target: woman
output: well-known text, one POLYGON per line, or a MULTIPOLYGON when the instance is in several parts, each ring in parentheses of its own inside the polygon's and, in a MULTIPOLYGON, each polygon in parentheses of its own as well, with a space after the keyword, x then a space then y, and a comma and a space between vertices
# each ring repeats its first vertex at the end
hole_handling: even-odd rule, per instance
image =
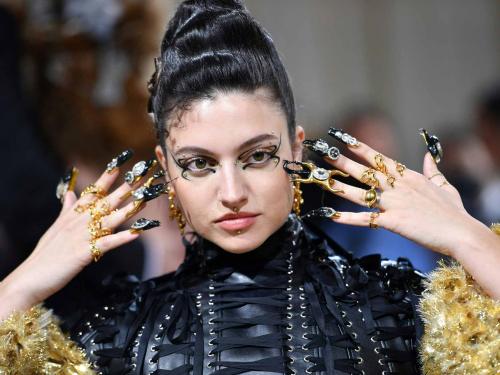
MULTIPOLYGON (((66 324, 75 342, 82 346, 93 369, 104 374, 305 374, 418 374, 416 346, 423 329, 417 311, 421 278, 403 258, 391 263, 372 256, 357 260, 289 212, 299 213, 301 197, 297 182, 314 183, 355 202, 377 208, 381 212, 351 213, 322 209, 318 214, 344 224, 384 227, 458 260, 487 294, 470 285, 459 286, 466 278, 459 268, 450 268, 431 285, 423 306, 428 321, 422 349, 427 373, 459 373, 464 367, 493 372, 498 365, 492 334, 500 295, 498 268, 500 241, 489 229, 465 213, 457 192, 439 173, 430 153, 424 159, 424 175, 411 171, 334 128, 331 135, 345 142, 367 165, 358 164, 338 154, 337 149, 318 141, 307 141, 304 145, 322 154, 333 168, 331 172, 300 162, 305 131, 296 125, 293 98, 288 79, 271 39, 236 0, 192 0, 181 3, 164 36, 156 73, 150 83, 151 107, 159 142, 155 154, 167 176, 171 213, 183 231, 187 222, 196 234, 186 242, 187 258, 177 271, 139 284, 129 277, 117 280, 105 291, 106 299, 66 324), (462 347, 464 356, 476 350, 476 360, 465 362, 456 351, 446 363, 457 328, 438 325, 456 318, 449 310, 458 306, 479 317, 484 331, 477 331, 473 347, 462 347), (366 192, 332 179, 335 175, 347 173, 371 186, 366 192), (438 282, 445 280, 449 307, 434 302, 442 297, 438 282), (472 306, 460 304, 465 294, 477 302, 472 306), (441 320, 431 320, 440 313, 441 320)), ((135 164, 127 183, 108 193, 124 157, 111 162, 107 172, 77 200, 72 192, 66 193, 62 213, 29 258, 0 284, 0 318, 32 307, 60 289, 85 266, 108 251, 138 237, 140 230, 158 225, 154 221, 139 220, 134 231, 110 232, 128 217, 140 210, 145 201, 164 192, 164 184, 154 184, 155 176, 147 181, 144 189, 137 189, 148 164, 135 164), (131 193, 136 200, 122 206, 131 193)), ((60 332, 43 309, 37 307, 25 313, 9 316, 0 327, 8 352, 1 352, 13 372, 28 373, 42 369, 54 373, 91 373, 89 362, 60 332)))

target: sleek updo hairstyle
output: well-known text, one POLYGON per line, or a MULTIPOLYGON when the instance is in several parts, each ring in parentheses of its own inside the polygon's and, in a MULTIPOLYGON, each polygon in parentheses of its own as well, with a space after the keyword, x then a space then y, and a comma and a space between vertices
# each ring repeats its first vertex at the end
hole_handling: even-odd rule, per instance
POLYGON ((234 91, 241 91, 251 93, 260 88, 267 89, 271 100, 281 107, 286 117, 289 135, 293 141, 295 134, 295 108, 293 95, 286 71, 270 36, 255 20, 238 0, 188 0, 181 3, 169 24, 161 45, 161 56, 155 60, 156 70, 148 85, 151 94, 148 109, 153 118, 159 143, 165 153, 166 149, 165 140, 168 135, 168 124, 174 122, 196 100, 214 98, 217 93, 228 93, 234 91))

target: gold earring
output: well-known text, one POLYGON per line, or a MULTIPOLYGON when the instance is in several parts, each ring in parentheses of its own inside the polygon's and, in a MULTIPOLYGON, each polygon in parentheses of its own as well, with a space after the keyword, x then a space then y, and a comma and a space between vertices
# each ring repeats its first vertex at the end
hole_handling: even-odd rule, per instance
POLYGON ((293 208, 293 212, 298 216, 300 216, 301 210, 301 206, 304 202, 304 200, 302 197, 302 191, 300 188, 300 182, 295 181, 293 184, 294 193, 293 208))
POLYGON ((172 221, 174 218, 177 222, 181 235, 184 235, 184 230, 186 223, 185 219, 182 214, 181 210, 175 205, 175 194, 171 189, 169 185, 167 188, 169 204, 169 217, 172 221))

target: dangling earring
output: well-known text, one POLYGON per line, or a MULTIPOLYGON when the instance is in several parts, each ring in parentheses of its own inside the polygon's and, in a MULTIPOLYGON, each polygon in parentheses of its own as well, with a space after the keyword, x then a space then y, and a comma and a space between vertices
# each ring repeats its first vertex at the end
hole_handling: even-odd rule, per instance
POLYGON ((296 182, 293 182, 294 195, 293 206, 293 212, 298 216, 300 216, 301 210, 301 206, 304 202, 304 200, 302 197, 302 191, 300 188, 300 182, 294 181, 296 182))
POLYGON ((168 197, 169 203, 169 217, 171 220, 176 219, 181 235, 184 235, 184 230, 186 223, 181 211, 175 204, 175 193, 171 190, 170 186, 167 186, 168 197))

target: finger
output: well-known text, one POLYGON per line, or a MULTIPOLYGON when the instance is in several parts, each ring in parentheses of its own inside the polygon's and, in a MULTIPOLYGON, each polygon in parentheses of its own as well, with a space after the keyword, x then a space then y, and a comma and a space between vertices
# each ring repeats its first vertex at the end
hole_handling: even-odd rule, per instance
MULTIPOLYGON (((333 166, 347 173, 362 183, 362 175, 371 168, 352 160, 343 155, 339 155, 338 159, 334 160, 329 158, 325 158, 325 162, 326 161, 333 166)), ((381 188, 385 189, 389 187, 386 176, 376 170, 375 176, 379 183, 381 188)))
POLYGON ((334 221, 339 223, 344 224, 355 226, 366 227, 370 227, 370 222, 377 227, 383 227, 384 214, 377 212, 373 211, 371 212, 339 212, 340 216, 332 219, 334 221), (372 216, 376 216, 373 219, 372 216))
POLYGON ((138 213, 143 210, 146 205, 143 201, 132 201, 125 206, 121 208, 102 218, 101 221, 102 228, 109 229, 113 230, 138 213))
POLYGON ((63 213, 67 211, 74 205, 77 200, 76 193, 75 195, 74 191, 68 191, 64 196, 63 205, 61 211, 63 213))
POLYGON ((391 158, 375 150, 366 144, 362 142, 358 142, 359 146, 355 147, 349 147, 350 151, 352 152, 363 160, 367 162, 367 164, 380 171, 381 171, 380 167, 377 163, 377 155, 382 166, 382 169, 385 164, 386 172, 385 174, 390 175, 395 177, 399 175, 396 169, 397 162, 391 158))
MULTIPOLYGON (((367 207, 367 203, 366 203, 365 199, 367 192, 367 190, 360 188, 355 187, 351 185, 335 180, 334 184, 332 186, 333 189, 344 191, 342 192, 333 193, 344 198, 354 203, 362 206, 367 207)), ((380 194, 381 193, 377 193, 378 199, 377 207, 381 209, 380 194)))
POLYGON ((121 231, 117 233, 105 236, 97 239, 95 244, 102 253, 105 253, 109 251, 132 241, 139 237, 139 233, 134 233, 129 230, 124 230, 126 231, 121 231))
MULTIPOLYGON (((106 171, 104 171, 94 184, 97 189, 105 194, 111 187, 116 180, 119 174, 117 173, 111 173, 111 174, 106 171)), ((98 198, 96 194, 89 193, 84 195, 80 197, 77 203, 80 205, 84 205, 90 203, 98 198)))
POLYGON ((438 167, 431 154, 427 152, 424 157, 423 164, 423 173, 426 178, 436 186, 447 189, 451 187, 445 176, 439 171, 438 167))

